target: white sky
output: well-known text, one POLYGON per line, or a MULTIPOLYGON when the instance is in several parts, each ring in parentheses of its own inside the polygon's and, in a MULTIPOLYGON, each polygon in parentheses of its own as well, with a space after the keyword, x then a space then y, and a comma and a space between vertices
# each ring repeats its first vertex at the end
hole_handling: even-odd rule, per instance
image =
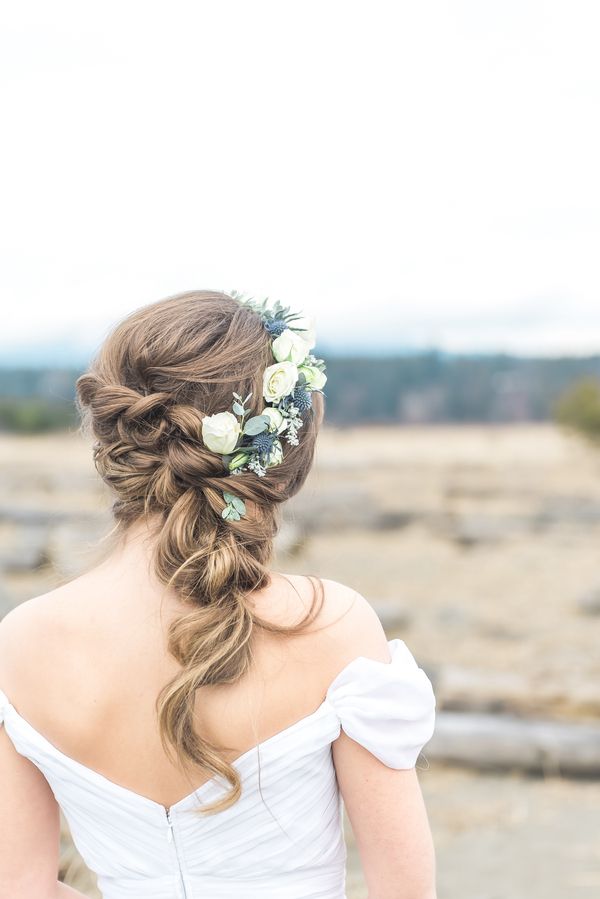
POLYGON ((3 306, 0 355, 16 344, 34 346, 49 341, 80 349, 98 344, 106 327, 136 306, 182 290, 207 286, 271 296, 315 316, 320 345, 433 345, 458 350, 506 349, 521 352, 600 352, 600 3, 544 0, 392 2, 337 0, 202 2, 104 0, 101 4, 25 1, 4 6, 0 23, 1 106, 0 296, 3 306))

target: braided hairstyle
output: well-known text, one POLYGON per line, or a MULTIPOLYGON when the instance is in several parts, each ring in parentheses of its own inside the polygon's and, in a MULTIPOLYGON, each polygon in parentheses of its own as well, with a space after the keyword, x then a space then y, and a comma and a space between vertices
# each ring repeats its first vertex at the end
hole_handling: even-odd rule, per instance
POLYGON ((314 391, 312 408, 306 411, 298 445, 286 445, 283 461, 261 477, 250 471, 234 476, 226 470, 220 457, 202 443, 201 424, 203 417, 230 407, 233 390, 244 396, 252 391, 250 414, 261 414, 262 373, 272 362, 271 338, 258 314, 235 297, 220 292, 194 291, 161 300, 134 311, 108 334, 86 372, 76 381, 76 405, 81 417, 81 432, 93 438, 95 467, 114 495, 112 507, 116 533, 123 535, 134 522, 145 520, 156 538, 152 564, 160 581, 173 588, 189 609, 169 624, 166 647, 180 665, 177 675, 161 689, 156 705, 160 737, 166 753, 186 770, 197 766, 225 778, 232 787, 224 798, 197 810, 208 815, 228 808, 241 797, 241 780, 237 769, 220 756, 221 748, 200 737, 193 728, 195 691, 202 685, 233 684, 251 668, 254 627, 276 634, 296 634, 306 629, 316 618, 323 601, 322 581, 304 618, 294 626, 275 625, 256 615, 246 595, 270 584, 269 563, 280 522, 280 504, 300 490, 312 465, 317 433, 324 414, 323 395, 314 391), (222 519, 223 491, 232 491, 246 502, 246 515, 236 521, 222 519))

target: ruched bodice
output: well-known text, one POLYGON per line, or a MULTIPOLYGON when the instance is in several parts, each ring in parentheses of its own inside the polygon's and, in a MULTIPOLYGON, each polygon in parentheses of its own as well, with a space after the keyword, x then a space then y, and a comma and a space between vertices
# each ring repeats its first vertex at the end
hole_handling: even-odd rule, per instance
POLYGON ((194 807, 219 798, 229 788, 228 781, 215 777, 169 808, 119 785, 62 753, 15 710, 7 696, 0 690, 0 720, 18 752, 32 761, 43 772, 68 822, 75 845, 89 868, 96 873, 103 899, 291 899, 345 899, 345 849, 341 800, 330 746, 342 729, 390 768, 413 768, 421 750, 433 735, 436 703, 432 684, 401 639, 388 640, 392 662, 386 663, 359 656, 338 673, 317 710, 246 752, 233 762, 242 779, 242 797, 227 810, 206 816, 194 812, 194 807))

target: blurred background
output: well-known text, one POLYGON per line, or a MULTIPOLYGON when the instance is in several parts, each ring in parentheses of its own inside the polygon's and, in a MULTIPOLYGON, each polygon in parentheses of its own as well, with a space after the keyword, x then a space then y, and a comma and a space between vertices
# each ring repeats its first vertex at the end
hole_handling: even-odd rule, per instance
MULTIPOLYGON (((78 574, 109 527, 108 498, 76 427, 73 384, 112 324, 141 304, 192 288, 235 289, 299 308, 317 319, 317 354, 327 360, 326 417, 311 480, 287 508, 273 567, 288 572, 314 573, 350 584, 372 600, 390 637, 403 637, 434 684, 438 706, 436 731, 417 764, 437 850, 439 899, 591 899, 600 895, 600 218, 600 10, 595 2, 378 2, 123 2, 25 2, 3 10, 0 38, 2 141, 0 241, 0 613, 78 574)), ((100 895, 72 845, 63 821, 61 877, 93 897, 100 895)), ((348 898, 365 899, 366 892, 348 821, 348 898)))

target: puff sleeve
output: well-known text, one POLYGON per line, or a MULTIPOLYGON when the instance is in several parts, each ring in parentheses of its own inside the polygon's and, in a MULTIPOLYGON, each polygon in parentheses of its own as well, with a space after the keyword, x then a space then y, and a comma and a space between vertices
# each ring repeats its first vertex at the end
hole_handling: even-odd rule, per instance
POLYGON ((403 640, 393 639, 388 642, 392 662, 383 662, 359 656, 347 665, 332 682, 327 692, 327 699, 335 710, 345 733, 366 748, 389 768, 414 768, 420 752, 434 733, 436 700, 431 682, 425 672, 420 668, 403 640))

